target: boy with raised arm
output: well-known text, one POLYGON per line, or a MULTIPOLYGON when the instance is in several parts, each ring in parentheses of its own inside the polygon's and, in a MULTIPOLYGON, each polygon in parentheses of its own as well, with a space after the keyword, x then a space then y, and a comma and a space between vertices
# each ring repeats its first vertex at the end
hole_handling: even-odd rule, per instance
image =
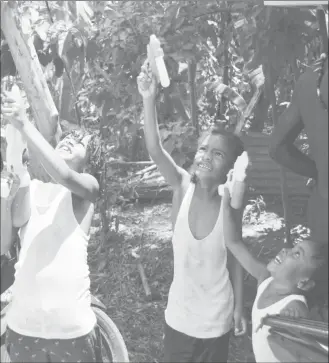
MULTIPOLYGON (((157 85, 149 63, 146 61, 138 78, 139 91, 143 97, 144 109, 144 128, 146 144, 149 154, 173 189, 172 222, 174 232, 172 241, 174 254, 174 277, 170 288, 165 316, 164 362, 226 362, 228 357, 229 336, 234 320, 236 336, 245 333, 246 325, 242 313, 242 296, 243 272, 241 267, 235 260, 230 264, 231 270, 230 275, 227 266, 227 250, 222 236, 223 230, 221 204, 221 198, 218 193, 218 185, 226 183, 226 176, 237 158, 243 151, 243 146, 239 138, 224 130, 213 129, 202 138, 194 162, 194 172, 193 177, 186 171, 177 165, 161 144, 157 122, 155 103, 157 85)), ((238 227, 241 233, 241 210, 240 212, 238 227)))
POLYGON ((328 270, 328 241, 316 242, 309 240, 300 242, 292 248, 282 249, 277 256, 266 265, 254 257, 243 242, 241 236, 237 231, 238 226, 235 221, 234 215, 236 212, 231 208, 229 191, 225 188, 222 201, 224 233, 224 237, 227 247, 238 260, 246 271, 252 275, 257 281, 257 293, 252 310, 252 344, 256 362, 263 363, 294 361, 289 359, 294 352, 285 352, 283 348, 271 345, 270 328, 262 324, 263 318, 269 315, 276 315, 280 314, 290 316, 307 318, 308 310, 305 294, 313 289, 318 282, 326 278, 328 270))
POLYGON ((12 290, 12 298, 6 317, 7 323, 6 346, 12 362, 95 362, 96 338, 95 334, 96 318, 91 306, 89 269, 87 261, 87 250, 89 238, 89 231, 94 210, 94 204, 99 192, 98 181, 91 175, 84 172, 90 153, 90 136, 78 133, 67 136, 54 149, 28 120, 24 109, 17 100, 5 95, 1 112, 21 134, 25 138, 28 147, 39 160, 52 178, 52 182, 48 183, 32 180, 30 185, 20 190, 21 199, 14 202, 13 222, 21 226, 24 218, 25 224, 20 230, 21 249, 16 266, 15 280, 12 290))
POLYGON ((290 104, 280 118, 271 136, 270 155, 276 162, 297 174, 314 180, 315 184, 312 188, 309 200, 307 213, 309 226, 314 240, 328 241, 328 59, 327 55, 322 55, 319 74, 310 69, 303 73, 297 81, 295 87, 290 104), (303 129, 306 133, 310 151, 310 154, 303 153, 296 147, 294 143, 303 129))

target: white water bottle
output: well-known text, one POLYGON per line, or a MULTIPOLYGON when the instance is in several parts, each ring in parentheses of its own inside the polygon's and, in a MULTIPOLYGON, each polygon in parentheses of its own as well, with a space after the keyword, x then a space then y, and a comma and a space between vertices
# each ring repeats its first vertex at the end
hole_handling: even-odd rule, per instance
POLYGON ((154 34, 150 36, 150 42, 147 48, 148 56, 149 61, 150 61, 153 72, 156 76, 156 77, 159 83, 160 80, 161 85, 166 88, 170 85, 170 81, 166 67, 166 66, 163 59, 164 54, 160 42, 154 34))
POLYGON ((243 204, 246 187, 246 181, 245 183, 246 175, 246 170, 249 164, 249 160, 247 152, 245 151, 238 157, 234 165, 234 167, 228 174, 227 181, 225 185, 219 185, 218 190, 219 195, 223 196, 225 186, 228 187, 230 193, 231 199, 231 204, 232 208, 237 209, 242 208, 243 204))

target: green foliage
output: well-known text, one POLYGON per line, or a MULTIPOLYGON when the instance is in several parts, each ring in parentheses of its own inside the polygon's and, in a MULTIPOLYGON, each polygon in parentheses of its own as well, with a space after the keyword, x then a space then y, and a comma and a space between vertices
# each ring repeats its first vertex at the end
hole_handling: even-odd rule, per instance
MULTIPOLYGON (((196 135, 191 123, 190 87, 188 81, 188 63, 192 60, 197 64, 195 84, 197 111, 200 129, 206 128, 220 117, 233 125, 238 124, 242 117, 249 127, 255 125, 260 131, 271 126, 268 114, 267 72, 271 69, 275 77, 277 102, 280 113, 290 99, 295 79, 305 66, 310 65, 319 55, 321 43, 315 11, 304 8, 265 8, 255 1, 243 2, 195 1, 24 1, 19 2, 18 13, 24 33, 33 36, 40 62, 43 66, 62 119, 74 122, 80 117, 83 125, 101 137, 101 143, 106 160, 135 161, 148 159, 143 140, 142 100, 137 89, 136 78, 146 57, 146 48, 151 34, 156 34, 163 46, 166 64, 172 84, 166 89, 159 89, 157 100, 158 118, 165 147, 180 165, 188 167, 196 146, 196 135), (229 101, 225 108, 222 107, 225 101, 229 101)), ((103 193, 110 196, 105 203, 107 207, 119 199, 126 182, 136 169, 117 168, 105 163, 101 168, 106 178, 107 189, 103 193)), ((11 68, 9 75, 16 71, 11 68)))

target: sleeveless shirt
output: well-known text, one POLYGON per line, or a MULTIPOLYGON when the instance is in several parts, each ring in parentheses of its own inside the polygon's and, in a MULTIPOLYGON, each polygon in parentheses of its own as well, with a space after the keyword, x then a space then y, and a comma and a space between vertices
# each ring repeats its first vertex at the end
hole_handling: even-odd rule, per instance
POLYGON ((12 300, 7 315, 8 326, 14 331, 22 335, 48 339, 73 339, 89 333, 94 327, 96 323, 96 318, 91 306, 89 270, 87 259, 87 250, 89 237, 82 230, 75 217, 72 204, 72 196, 69 190, 60 185, 33 180, 31 184, 31 216, 29 222, 20 231, 21 249, 18 261, 15 266, 15 280, 12 291, 12 300))
POLYGON ((255 357, 256 362, 264 363, 265 362, 271 363, 274 362, 280 362, 273 353, 271 349, 267 338, 270 334, 269 329, 271 327, 264 325, 258 331, 257 329, 260 325, 263 318, 268 315, 275 315, 279 314, 281 310, 285 307, 291 302, 296 300, 301 301, 307 305, 305 297, 301 295, 294 294, 287 296, 271 305, 265 308, 261 308, 261 309, 257 307, 259 299, 262 294, 268 286, 273 279, 271 276, 260 284, 258 288, 256 297, 253 305, 252 312, 252 340, 253 350, 255 357))
POLYGON ((189 210, 195 187, 194 183, 190 183, 181 205, 177 218, 172 239, 174 258, 174 277, 170 288, 167 307, 165 313, 166 323, 175 330, 190 336, 201 339, 219 337, 225 334, 232 328, 234 300, 232 287, 227 268, 227 252, 222 231, 222 208, 220 211, 215 226, 208 236, 201 240, 195 239, 191 232, 188 219, 189 210))

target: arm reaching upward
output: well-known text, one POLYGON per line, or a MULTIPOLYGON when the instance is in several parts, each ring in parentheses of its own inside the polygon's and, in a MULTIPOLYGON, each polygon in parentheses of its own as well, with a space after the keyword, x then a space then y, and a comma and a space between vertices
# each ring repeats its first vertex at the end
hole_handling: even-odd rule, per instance
POLYGON ((239 229, 237 222, 236 211, 231 207, 230 202, 230 196, 229 192, 227 188, 224 189, 224 194, 222 199, 224 239, 227 247, 242 266, 243 268, 255 278, 257 279, 258 283, 269 277, 269 273, 267 270, 266 265, 257 260, 249 251, 245 245, 242 240, 241 229, 239 229))
POLYGON ((163 147, 161 142, 157 120, 155 100, 156 94, 157 82, 155 77, 152 73, 151 67, 147 59, 143 66, 140 74, 137 79, 138 88, 143 98, 144 112, 144 131, 147 150, 163 176, 174 189, 180 186, 182 181, 183 177, 187 172, 176 164, 173 159, 163 147))
POLYGON ((300 132, 305 128, 299 111, 298 102, 298 87, 301 87, 300 82, 303 80, 300 78, 295 87, 291 102, 288 107, 283 113, 279 119, 279 121, 272 132, 269 152, 271 157, 279 164, 287 168, 295 173, 305 177, 316 179, 317 177, 317 171, 315 162, 297 148, 294 143, 300 132))
POLYGON ((98 182, 92 175, 84 173, 80 173, 70 168, 66 162, 43 137, 33 124, 28 121, 25 111, 15 100, 7 96, 4 101, 4 106, 2 107, 2 111, 5 117, 10 120, 11 124, 17 129, 18 129, 26 140, 29 149, 33 151, 49 174, 55 181, 69 189, 74 194, 83 199, 93 202, 97 199, 99 188, 98 182))

